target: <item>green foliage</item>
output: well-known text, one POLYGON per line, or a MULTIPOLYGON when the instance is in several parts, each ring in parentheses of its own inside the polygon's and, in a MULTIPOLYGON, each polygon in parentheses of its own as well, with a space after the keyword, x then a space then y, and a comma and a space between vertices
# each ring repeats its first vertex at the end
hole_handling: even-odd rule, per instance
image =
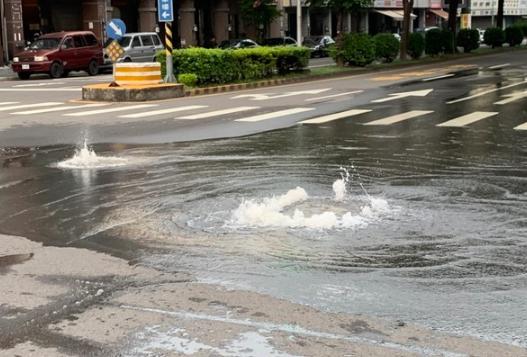
POLYGON ((479 31, 475 29, 463 29, 459 31, 457 39, 457 44, 463 48, 465 53, 468 53, 475 49, 479 48, 479 31))
POLYGON ((375 48, 376 58, 383 59, 387 62, 391 62, 397 57, 399 50, 400 43, 394 36, 393 34, 389 33, 379 33, 373 37, 375 44, 375 48))
POLYGON ((183 73, 178 75, 178 82, 188 87, 194 87, 197 85, 198 79, 197 75, 196 75, 192 73, 183 73))
POLYGON ((513 27, 517 27, 521 29, 524 37, 527 37, 527 21, 518 21, 513 24, 513 27))
POLYGON ((456 46, 455 37, 454 33, 452 31, 448 30, 442 30, 441 33, 441 38, 442 50, 444 53, 448 53, 450 54, 455 53, 456 46))
POLYGON ((375 42, 368 34, 351 33, 349 34, 345 34, 339 38, 336 44, 335 50, 331 52, 332 57, 336 60, 337 63, 342 63, 357 66, 365 66, 371 63, 375 58, 375 42))
POLYGON ((442 31, 438 29, 432 29, 427 31, 425 35, 425 53, 429 55, 434 56, 439 54, 443 51, 442 31))
POLYGON ((519 27, 513 26, 505 29, 505 42, 506 42, 512 47, 519 45, 520 45, 523 40, 524 35, 522 29, 519 27))
POLYGON ((257 25, 265 25, 269 23, 280 15, 280 13, 274 0, 239 0, 240 11, 243 18, 245 22, 250 24, 257 25))
POLYGON ((423 36, 419 33, 411 33, 410 36, 409 40, 408 53, 413 59, 418 59, 422 56, 425 46, 425 40, 423 36))
MULTIPOLYGON (((290 47, 257 47, 253 48, 230 50, 193 48, 174 50, 173 54, 174 72, 181 82, 187 85, 203 85, 231 83, 241 81, 256 80, 272 76, 276 72, 284 74, 292 70, 299 70, 307 67, 310 54, 308 48, 290 47)), ((165 73, 166 63, 166 55, 163 50, 157 54, 157 59, 161 62, 163 74, 165 73)))
POLYGON ((505 41, 505 36, 504 31, 500 28, 489 28, 485 31, 484 36, 484 43, 490 46, 493 48, 497 47, 501 47, 505 41))
POLYGON ((373 4, 373 0, 311 0, 308 4, 312 7, 327 7, 337 11, 352 11, 360 9, 369 7, 373 4))

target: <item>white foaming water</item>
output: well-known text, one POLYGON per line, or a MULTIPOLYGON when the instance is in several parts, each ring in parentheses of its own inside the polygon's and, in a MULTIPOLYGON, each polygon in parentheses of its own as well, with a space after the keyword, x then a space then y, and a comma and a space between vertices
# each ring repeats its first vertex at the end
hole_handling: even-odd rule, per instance
POLYGON ((342 171, 341 174, 341 179, 336 180, 333 184, 332 187, 335 194, 335 200, 338 201, 342 201, 345 199, 347 191, 347 185, 349 181, 350 177, 349 171, 342 167, 339 169, 342 171))
POLYGON ((108 157, 98 156, 92 149, 88 147, 87 143, 85 140, 83 147, 76 150, 75 155, 71 158, 58 163, 57 167, 61 168, 74 169, 93 169, 108 168, 124 166, 128 164, 128 160, 124 158, 114 157, 108 157))

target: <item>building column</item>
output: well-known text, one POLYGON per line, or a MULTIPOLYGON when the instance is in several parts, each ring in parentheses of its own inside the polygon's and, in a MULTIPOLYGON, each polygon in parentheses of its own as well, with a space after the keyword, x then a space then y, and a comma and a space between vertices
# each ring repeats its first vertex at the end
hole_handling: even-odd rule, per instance
POLYGON ((419 9, 418 12, 418 28, 423 29, 426 27, 426 9, 419 9))
POLYGON ((229 4, 227 0, 220 0, 216 5, 213 11, 214 31, 214 35, 216 39, 216 43, 219 44, 223 41, 229 39, 229 14, 230 10, 229 8, 229 4))
POLYGON ((82 29, 91 31, 101 40, 105 38, 105 26, 107 22, 111 17, 112 9, 110 0, 82 0, 82 29))
POLYGON ((140 0, 139 7, 138 12, 139 10, 139 32, 154 32, 157 26, 157 20, 156 15, 157 17, 156 0, 140 0))
POLYGON ((180 7, 180 25, 181 43, 181 47, 187 47, 192 46, 197 44, 194 28, 196 26, 195 21, 195 9, 193 0, 182 0, 180 7))
POLYGON ((23 27, 22 4, 22 0, 4 0, 5 8, 6 27, 5 29, 7 36, 7 44, 10 58, 16 53, 24 48, 24 32, 23 27))

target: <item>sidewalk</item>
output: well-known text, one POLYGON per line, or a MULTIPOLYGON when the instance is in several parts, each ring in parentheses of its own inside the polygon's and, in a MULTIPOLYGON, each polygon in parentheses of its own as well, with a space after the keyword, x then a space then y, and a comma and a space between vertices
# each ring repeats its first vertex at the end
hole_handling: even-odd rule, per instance
POLYGON ((2 66, 4 67, 0 67, 0 80, 5 79, 7 79, 15 77, 15 73, 13 72, 9 66, 2 66))

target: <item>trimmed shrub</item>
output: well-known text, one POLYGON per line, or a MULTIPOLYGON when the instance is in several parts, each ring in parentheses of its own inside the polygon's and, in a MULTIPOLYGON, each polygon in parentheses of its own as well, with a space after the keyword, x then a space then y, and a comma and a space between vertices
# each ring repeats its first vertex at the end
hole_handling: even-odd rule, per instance
POLYGON ((442 30, 441 33, 442 51, 445 53, 451 54, 455 53, 456 46, 455 37, 454 33, 452 31, 448 30, 442 30))
POLYGON ((521 44, 523 40, 524 35, 522 29, 519 27, 512 26, 505 29, 505 42, 509 44, 510 48, 521 44))
POLYGON ((369 35, 361 33, 352 33, 348 34, 344 34, 337 42, 335 49, 331 53, 336 62, 362 67, 369 64, 375 60, 375 43, 369 35))
POLYGON ((409 40, 408 53, 413 59, 418 59, 422 56, 425 46, 425 40, 423 36, 421 34, 417 33, 411 33, 410 36, 409 40))
POLYGON ((492 46, 492 48, 499 47, 501 47, 505 41, 505 36, 504 31, 500 28, 489 28, 485 31, 484 36, 484 43, 487 45, 492 46))
POLYGON ((296 71, 301 70, 307 67, 309 63, 310 54, 310 50, 308 48, 302 47, 280 46, 282 47, 273 47, 272 50, 273 55, 276 60, 276 67, 279 74, 284 74, 290 71, 296 71))
POLYGON ((515 27, 520 28, 522 32, 524 37, 527 37, 527 21, 519 21, 517 22, 516 22, 511 26, 515 27))
POLYGON ((465 53, 468 53, 475 49, 479 48, 479 31, 475 29, 463 29, 459 31, 457 39, 457 44, 463 48, 465 53))
POLYGON ((186 86, 190 87, 194 87, 197 85, 198 79, 197 75, 196 75, 192 73, 183 73, 178 75, 178 82, 185 85, 186 86))
POLYGON ((434 56, 439 54, 443 51, 442 31, 438 29, 432 29, 427 31, 425 35, 425 53, 429 55, 434 56))
POLYGON ((396 39, 393 34, 389 33, 379 33, 373 37, 375 44, 375 54, 378 59, 382 59, 386 62, 392 62, 397 56, 399 51, 400 41, 396 39))

